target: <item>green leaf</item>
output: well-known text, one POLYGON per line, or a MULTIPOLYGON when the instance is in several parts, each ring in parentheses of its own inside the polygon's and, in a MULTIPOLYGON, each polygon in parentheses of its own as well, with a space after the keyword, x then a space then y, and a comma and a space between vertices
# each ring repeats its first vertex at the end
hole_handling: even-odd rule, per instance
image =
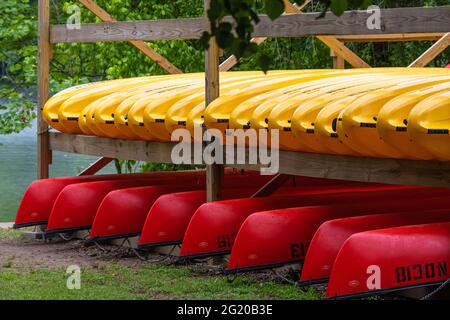
POLYGON ((348 1, 346 0, 331 0, 331 11, 337 16, 341 16, 345 11, 348 7, 348 1))
POLYGON ((276 19, 282 15, 285 9, 285 5, 283 1, 284 0, 266 0, 264 1, 265 5, 265 10, 267 14, 271 20, 275 20, 276 19))

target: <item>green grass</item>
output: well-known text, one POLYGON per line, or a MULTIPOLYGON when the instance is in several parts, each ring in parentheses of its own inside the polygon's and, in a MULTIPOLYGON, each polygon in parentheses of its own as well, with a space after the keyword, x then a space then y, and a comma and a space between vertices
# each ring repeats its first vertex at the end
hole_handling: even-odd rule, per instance
POLYGON ((291 285, 276 283, 271 281, 259 282, 250 276, 243 276, 230 283, 224 276, 196 276, 190 268, 169 266, 149 265, 138 269, 116 265, 111 265, 106 268, 81 270, 81 290, 69 290, 66 286, 67 276, 64 270, 60 269, 51 271, 42 269, 27 271, 14 269, 14 261, 8 261, 8 266, 3 265, 0 274, 0 285, 1 299, 140 299, 294 299, 299 300, 319 298, 319 294, 313 289, 305 292, 291 285))
POLYGON ((22 232, 24 231, 19 230, 5 229, 1 229, 0 227, 0 239, 6 239, 10 240, 14 239, 18 239, 22 236, 22 232))
MULTIPOLYGON (((0 266, 0 299, 144 299, 286 299, 302 300, 307 299, 319 299, 322 294, 313 289, 305 292, 294 286, 273 281, 262 281, 251 275, 239 276, 231 283, 225 276, 209 275, 199 270, 200 266, 171 266, 156 264, 150 264, 140 267, 131 267, 112 262, 106 266, 86 268, 81 270, 81 290, 69 290, 66 286, 68 276, 64 268, 50 270, 40 268, 34 269, 22 264, 13 257, 3 260, 0 266)), ((16 239, 20 237, 20 231, 10 231, 0 230, 0 239, 16 239)))

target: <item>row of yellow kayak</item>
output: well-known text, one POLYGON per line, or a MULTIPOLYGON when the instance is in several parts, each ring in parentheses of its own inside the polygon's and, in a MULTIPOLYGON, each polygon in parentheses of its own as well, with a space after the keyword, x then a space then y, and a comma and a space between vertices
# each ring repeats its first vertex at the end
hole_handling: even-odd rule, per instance
POLYGON ((70 88, 53 96, 44 107, 43 114, 49 125, 65 133, 94 135, 113 138, 158 141, 171 141, 171 133, 177 128, 186 128, 193 134, 196 127, 216 128, 224 131, 228 129, 280 129, 280 149, 310 152, 396 158, 450 160, 450 69, 426 68, 373 68, 375 69, 274 71, 265 75, 260 72, 226 72, 221 74, 221 96, 205 109, 204 94, 204 77, 203 73, 147 77, 99 82, 70 88))

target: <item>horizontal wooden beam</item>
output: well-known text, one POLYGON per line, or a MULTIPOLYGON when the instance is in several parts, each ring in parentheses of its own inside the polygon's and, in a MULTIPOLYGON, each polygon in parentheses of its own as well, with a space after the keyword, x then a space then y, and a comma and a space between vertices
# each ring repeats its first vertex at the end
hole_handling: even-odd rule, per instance
MULTIPOLYGON (((274 21, 270 20, 267 16, 260 16, 261 21, 255 28, 254 37, 296 37, 326 35, 345 35, 382 34, 449 32, 450 22, 450 6, 448 7, 410 8, 381 9, 381 30, 367 28, 367 20, 370 14, 365 11, 348 11, 338 18, 329 12, 322 18, 318 19, 319 13, 305 13, 284 15, 274 21)), ((56 25, 51 27, 50 39, 52 43, 65 42, 83 42, 149 40, 176 40, 199 39, 203 31, 208 30, 208 21, 202 17, 197 19, 172 19, 143 21, 111 22, 92 24, 83 24, 79 30, 70 30, 64 25, 56 25)))
POLYGON ((433 41, 438 40, 445 35, 445 32, 431 33, 422 33, 408 33, 386 34, 373 34, 351 35, 339 35, 335 37, 342 42, 391 42, 422 41, 433 41))
MULTIPOLYGON (((450 162, 407 160, 385 159, 321 154, 285 151, 279 151, 279 173, 283 174, 335 179, 369 182, 440 187, 450 187, 450 162)), ((166 143, 142 141, 131 141, 79 135, 72 135, 54 132, 50 132, 50 145, 52 150, 122 159, 171 163, 171 153, 175 143, 166 143)), ((259 165, 226 165, 241 169, 258 170, 259 165)), ((240 150, 234 150, 233 155, 237 154, 240 150)), ((247 155, 250 149, 245 149, 247 155)))
POLYGON ((124 140, 113 139, 90 136, 64 134, 58 132, 50 132, 50 148, 55 151, 59 151, 89 155, 124 160, 138 160, 165 163, 171 163, 171 152, 174 144, 170 143, 164 143, 144 141, 124 140))

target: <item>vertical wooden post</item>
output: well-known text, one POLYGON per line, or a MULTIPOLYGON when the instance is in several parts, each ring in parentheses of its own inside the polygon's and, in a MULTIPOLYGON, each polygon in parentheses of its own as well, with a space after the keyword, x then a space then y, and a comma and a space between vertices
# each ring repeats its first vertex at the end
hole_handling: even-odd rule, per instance
POLYGON ((42 111, 49 95, 49 79, 51 52, 51 46, 49 38, 50 34, 50 0, 39 0, 38 17, 39 21, 38 32, 38 45, 39 49, 38 66, 38 95, 37 118, 37 175, 39 179, 49 178, 49 165, 51 161, 51 152, 50 148, 48 126, 42 117, 42 111))
MULTIPOLYGON (((219 49, 214 38, 209 41, 209 48, 205 53, 205 96, 206 106, 219 97, 220 93, 219 82, 219 55, 220 57, 219 49)), ((221 197, 221 188, 223 177, 224 166, 219 164, 207 165, 207 201, 209 202, 219 200, 221 197)), ((205 10, 205 16, 210 4, 210 0, 204 0, 205 10)))
POLYGON ((332 57, 333 61, 333 68, 336 69, 345 69, 345 60, 339 56, 333 51, 335 50, 330 49, 330 56, 332 57))

